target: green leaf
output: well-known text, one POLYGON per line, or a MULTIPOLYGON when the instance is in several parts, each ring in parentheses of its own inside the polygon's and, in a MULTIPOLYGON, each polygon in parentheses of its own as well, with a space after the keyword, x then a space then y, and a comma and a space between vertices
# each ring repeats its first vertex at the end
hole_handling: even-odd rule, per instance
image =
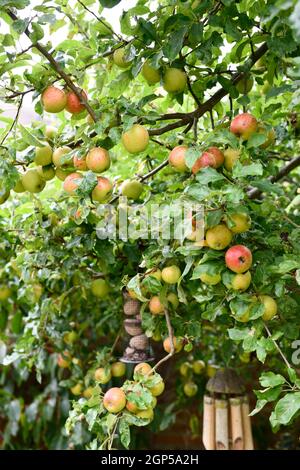
POLYGON ((12 27, 17 33, 22 34, 26 30, 28 23, 28 22, 24 20, 18 19, 19 20, 15 20, 12 24, 12 27))
POLYGON ((249 328, 245 328, 241 329, 237 328, 232 328, 227 330, 230 338, 231 339, 235 341, 240 341, 244 339, 248 336, 250 332, 249 328))
POLYGON ((38 147, 43 147, 45 144, 34 136, 30 131, 21 124, 18 124, 19 128, 21 131, 22 136, 25 142, 30 145, 38 147))
POLYGON ((30 0, 0 0, 0 7, 12 7, 18 9, 22 9, 29 5, 30 4, 30 0))
POLYGON ((126 417, 120 419, 119 426, 119 430, 121 442, 123 446, 127 449, 128 449, 130 442, 130 427, 126 419, 126 417))
POLYGON ((261 385, 264 387, 275 387, 279 385, 283 384, 286 382, 284 377, 279 374, 276 374, 272 372, 264 372, 266 373, 262 373, 259 380, 261 385))
POLYGON ((225 177, 215 169, 210 167, 206 167, 200 170, 196 175, 196 180, 200 183, 204 185, 214 182, 218 181, 225 180, 225 177))
MULTIPOLYGON (((261 133, 254 133, 247 142, 247 147, 248 149, 252 148, 256 148, 258 147, 266 141, 266 135, 265 135, 261 133)), ((259 174, 261 174, 260 172, 259 174)))
POLYGON ((171 61, 173 61, 178 55, 183 45, 183 41, 186 33, 187 31, 187 27, 183 27, 174 33, 171 33, 171 35, 168 41, 163 47, 163 52, 166 57, 171 61))
POLYGON ((263 175, 263 168, 261 164, 262 163, 253 163, 249 165, 243 165, 238 161, 237 161, 233 169, 233 177, 235 178, 239 178, 249 176, 263 175))
POLYGON ((283 425, 288 425, 298 413, 300 410, 300 392, 290 392, 285 395, 282 399, 280 399, 276 405, 274 412, 274 418, 276 422, 283 425))
POLYGON ((122 1, 120 0, 99 0, 100 4, 105 8, 112 8, 117 5, 122 1))
POLYGON ((33 31, 30 35, 31 40, 34 42, 36 42, 40 40, 44 37, 44 32, 42 27, 37 23, 32 23, 31 26, 33 30, 33 31))

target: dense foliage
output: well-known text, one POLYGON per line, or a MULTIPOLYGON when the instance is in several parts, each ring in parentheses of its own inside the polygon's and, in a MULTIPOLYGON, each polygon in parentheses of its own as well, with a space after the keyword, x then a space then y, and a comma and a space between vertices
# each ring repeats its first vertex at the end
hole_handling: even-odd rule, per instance
MULTIPOLYGON (((299 210, 300 48, 300 4, 296 1, 229 0, 155 1, 137 0, 136 5, 120 15, 120 33, 114 31, 104 18, 106 9, 112 7, 118 16, 125 2, 100 0, 30 2, 26 0, 0 0, 0 100, 5 104, 14 104, 17 110, 14 120, 0 113, 0 267, 0 436, 4 448, 101 448, 130 445, 130 430, 149 425, 153 431, 162 431, 175 421, 177 411, 195 402, 201 408, 206 372, 225 366, 237 368, 257 395, 256 413, 271 401, 268 411, 273 429, 293 424, 300 413, 300 379, 297 374, 300 322, 300 215, 299 210), (119 413, 107 412, 102 400, 108 385, 94 378, 95 370, 103 367, 107 372, 125 348, 122 289, 125 285, 142 303, 142 324, 147 336, 154 339, 157 363, 164 354, 159 344, 171 334, 166 320, 170 319, 173 332, 183 348, 171 362, 178 375, 175 394, 163 405, 158 404, 153 415, 138 415, 127 408, 119 413), (126 207, 117 204, 124 179, 139 181, 127 207, 131 223, 141 224, 139 212, 153 204, 170 204, 177 201, 204 206, 206 242, 194 241, 188 232, 182 240, 159 238, 100 239, 99 232, 108 215, 102 204, 112 199, 117 218, 126 207), (234 288, 235 273, 225 265, 225 251, 238 244, 252 250, 251 284, 242 288, 234 288), (74 170, 74 156, 82 163, 90 150, 96 147, 109 151, 111 162, 100 169, 114 186, 102 189, 97 171, 81 171, 80 162, 74 170), (66 109, 51 114, 45 91, 51 86, 72 94, 66 109), (238 135, 230 124, 239 113, 252 114, 258 123, 247 137, 238 135), (224 165, 209 164, 195 170, 200 154, 213 146, 225 153, 224 165), (180 144, 186 146, 184 168, 168 164, 169 151, 180 144), (59 165, 52 156, 38 159, 36 149, 50 146, 52 150, 69 146, 59 165), (170 283, 153 274, 167 266, 178 266, 181 277, 170 283), (25 103, 30 103, 39 118, 26 127, 18 121, 25 103), (129 145, 123 135, 137 123, 150 135, 135 135, 129 145), (150 313, 149 302, 155 295, 162 304, 161 315, 150 313), (98 279, 105 279, 108 293, 96 289, 98 279), (216 246, 214 230, 221 225, 221 245, 216 246), (77 171, 74 184, 67 176, 77 171), (236 216, 243 227, 238 231, 236 216)), ((162 382, 159 374, 132 376, 132 367, 127 366, 126 379, 114 378, 108 384, 120 387, 141 411, 151 408, 153 387, 162 382)), ((190 431, 197 434, 197 417, 191 414, 190 431)), ((166 211, 159 211, 156 217, 165 223, 166 211)))

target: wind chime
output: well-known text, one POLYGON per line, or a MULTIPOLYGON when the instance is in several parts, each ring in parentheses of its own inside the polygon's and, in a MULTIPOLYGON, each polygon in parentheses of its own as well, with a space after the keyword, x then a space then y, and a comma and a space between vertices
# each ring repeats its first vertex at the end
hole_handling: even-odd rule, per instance
POLYGON ((240 378, 233 369, 220 369, 216 373, 208 382, 206 388, 208 393, 204 395, 203 420, 203 433, 202 438, 204 446, 206 450, 254 450, 251 425, 251 421, 249 415, 249 405, 248 398, 245 392, 244 386, 240 378))
POLYGON ((133 363, 148 362, 152 361, 149 338, 145 334, 142 328, 140 312, 141 304, 139 300, 131 298, 125 288, 123 290, 123 309, 125 317, 124 322, 124 328, 127 334, 127 338, 125 350, 122 357, 119 360, 126 363, 133 363))

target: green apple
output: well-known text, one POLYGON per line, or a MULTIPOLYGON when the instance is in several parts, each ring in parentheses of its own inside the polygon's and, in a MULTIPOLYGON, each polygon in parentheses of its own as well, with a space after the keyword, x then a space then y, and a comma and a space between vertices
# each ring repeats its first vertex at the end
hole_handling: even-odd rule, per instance
POLYGON ((192 366, 189 362, 185 362, 181 364, 179 370, 180 374, 184 377, 186 377, 191 373, 193 369, 192 370, 192 366))
POLYGON ((37 167, 37 171, 40 176, 43 180, 48 181, 52 180, 56 175, 56 172, 53 166, 52 165, 49 165, 45 166, 41 166, 37 167))
POLYGON ((232 289, 236 290, 245 291, 250 286, 251 280, 251 275, 250 271, 248 271, 243 274, 242 273, 234 275, 232 281, 232 289))
POLYGON ((170 93, 178 93, 182 92, 185 88, 187 81, 187 77, 184 71, 180 70, 181 69, 173 68, 172 67, 167 69, 164 75, 163 80, 163 85, 165 90, 170 93))
POLYGON ((143 185, 140 181, 134 180, 126 180, 122 183, 121 187, 121 191, 122 195, 130 199, 137 200, 141 195, 143 191, 143 185))
POLYGON ((105 280, 103 279, 97 279, 93 281, 92 280, 91 287, 92 293, 97 297, 102 298, 106 297, 109 292, 109 286, 105 280))
POLYGON ((144 151, 148 145, 149 141, 149 135, 147 129, 141 125, 135 123, 130 129, 122 134, 122 142, 126 150, 130 153, 138 153, 144 151))
POLYGON ((249 230, 251 226, 251 220, 249 216, 247 214, 243 213, 236 213, 232 214, 228 214, 226 218, 226 222, 228 226, 232 233, 236 234, 245 232, 249 230))
POLYGON ((36 165, 40 166, 44 166, 48 165, 52 163, 52 157, 53 153, 52 149, 49 144, 46 144, 42 147, 36 147, 35 150, 35 156, 34 161, 36 165))
POLYGON ((147 419, 151 421, 152 420, 153 420, 154 415, 153 408, 149 408, 145 410, 142 410, 136 413, 136 417, 137 416, 140 418, 147 419))
POLYGON ((184 392, 187 397, 192 397, 196 395, 198 390, 198 386, 193 382, 187 382, 184 386, 184 392))
POLYGON ((243 78, 237 83, 236 88, 240 94, 246 94, 250 92, 253 86, 253 84, 254 82, 252 77, 247 74, 247 75, 243 78))
POLYGON ((35 169, 30 169, 23 175, 22 176, 21 181, 25 190, 30 192, 31 193, 37 193, 41 192, 44 188, 46 183, 45 182, 40 176, 37 170, 35 169))
POLYGON ((267 295, 261 295, 260 297, 259 295, 259 299, 262 303, 264 307, 264 312, 261 318, 265 321, 271 320, 277 313, 277 304, 275 300, 271 297, 267 295))
POLYGON ((101 383, 99 384, 104 384, 108 383, 111 379, 111 371, 109 368, 105 368, 101 367, 95 370, 94 375, 95 381, 101 383))
POLYGON ((175 284, 179 281, 181 274, 181 272, 177 265, 173 265, 171 266, 170 266, 163 268, 162 273, 162 279, 165 283, 170 284, 175 284))
POLYGON ((20 174, 20 178, 15 185, 13 189, 13 191, 17 193, 21 193, 25 192, 25 189, 22 183, 21 179, 21 175, 20 174))
POLYGON ((119 48, 115 50, 113 54, 113 60, 114 64, 118 66, 119 68, 126 69, 130 66, 132 61, 130 59, 129 61, 125 59, 126 55, 126 51, 125 48, 119 48))
POLYGON ((177 308, 179 305, 179 301, 178 297, 174 292, 173 294, 172 292, 167 295, 167 301, 172 305, 174 309, 178 309, 177 308))
POLYGON ((162 394, 165 388, 165 385, 162 379, 160 382, 149 389, 151 393, 154 397, 156 397, 162 394))
POLYGON ((193 370, 196 375, 201 375, 205 370, 206 366, 204 361, 202 360, 195 360, 193 363, 193 370))
POLYGON ((2 284, 1 286, 0 284, 0 301, 2 301, 6 300, 10 297, 11 293, 11 289, 7 286, 2 284))
POLYGON ((232 233, 225 224, 219 224, 207 230, 206 235, 206 239, 207 245, 211 248, 215 250, 222 250, 228 246, 231 242, 233 237, 232 233))
POLYGON ((121 377, 125 375, 126 371, 126 365, 122 362, 118 361, 111 364, 111 373, 112 377, 121 377))
POLYGON ((150 66, 148 62, 146 61, 143 66, 141 72, 143 76, 150 85, 152 85, 158 82, 160 82, 160 74, 158 70, 150 66))
POLYGON ((47 125, 44 132, 45 138, 48 140, 53 140, 56 136, 58 132, 58 129, 55 127, 51 125, 47 125))
POLYGON ((235 163, 240 157, 240 151, 238 150, 229 148, 224 151, 224 159, 225 157, 224 164, 226 170, 231 172, 235 163))
POLYGON ((210 285, 214 285, 218 284, 221 280, 221 276, 219 273, 212 275, 211 275, 207 273, 203 273, 199 275, 201 281, 206 284, 210 285))
POLYGON ((6 192, 1 191, 0 194, 0 204, 3 204, 5 201, 6 203, 6 201, 10 195, 10 191, 4 191, 6 192))
POLYGON ((72 387, 70 388, 72 389, 70 389, 73 395, 77 396, 81 394, 82 392, 82 388, 83 388, 81 383, 78 383, 72 387))

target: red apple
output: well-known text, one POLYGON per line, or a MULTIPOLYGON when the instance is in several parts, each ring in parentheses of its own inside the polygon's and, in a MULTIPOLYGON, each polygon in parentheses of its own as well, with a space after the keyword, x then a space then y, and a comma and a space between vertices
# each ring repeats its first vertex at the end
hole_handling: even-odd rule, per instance
POLYGON ((125 394, 123 390, 117 387, 113 387, 106 392, 103 399, 103 404, 107 411, 111 413, 117 413, 124 409, 126 405, 126 398, 125 394))
POLYGON ((177 146, 170 152, 169 157, 169 163, 175 170, 179 172, 183 172, 188 171, 188 168, 186 164, 185 157, 188 147, 186 146, 177 146))
MULTIPOLYGON (((71 113, 74 114, 78 114, 82 112, 85 108, 85 107, 80 101, 76 94, 72 91, 71 91, 67 93, 66 102, 66 110, 71 113)), ((86 100, 87 100, 87 94, 82 90, 80 93, 82 97, 86 100)))
POLYGON ((66 105, 67 101, 67 99, 66 95, 64 91, 58 88, 53 86, 50 86, 46 88, 42 94, 41 99, 44 110, 50 113, 58 113, 64 109, 66 105))
POLYGON ((98 176, 97 179, 98 180, 97 184, 93 190, 92 193, 92 197, 93 201, 102 202, 106 201, 109 196, 110 196, 113 186, 112 184, 107 178, 98 176))
POLYGON ((80 158, 76 155, 73 158, 73 164, 75 169, 81 171, 85 171, 89 168, 87 168, 86 159, 84 157, 80 158))
POLYGON ((217 164, 215 156, 207 151, 202 154, 200 158, 197 159, 192 168, 193 175, 194 174, 195 174, 203 168, 206 167, 211 167, 216 168, 217 164))
POLYGON ((242 113, 234 118, 231 123, 230 126, 230 131, 236 135, 242 137, 243 140, 248 140, 251 136, 252 134, 256 132, 258 124, 256 118, 252 115, 248 113, 242 113))
POLYGON ((94 172, 99 173, 100 173, 106 170, 110 167, 110 157, 108 152, 106 149, 99 147, 95 147, 88 152, 86 159, 86 164, 88 169, 94 172))
POLYGON ((225 159, 223 152, 216 147, 213 146, 213 147, 208 148, 207 152, 211 154, 215 157, 216 163, 216 168, 218 168, 223 165, 224 161, 224 157, 225 159))
POLYGON ((68 175, 64 181, 63 187, 65 191, 69 193, 70 194, 75 194, 75 192, 79 186, 83 177, 78 173, 70 173, 72 174, 68 175))
POLYGON ((235 245, 228 249, 225 255, 225 261, 228 268, 234 272, 239 274, 248 271, 252 264, 252 254, 250 250, 246 246, 242 245, 235 245))

